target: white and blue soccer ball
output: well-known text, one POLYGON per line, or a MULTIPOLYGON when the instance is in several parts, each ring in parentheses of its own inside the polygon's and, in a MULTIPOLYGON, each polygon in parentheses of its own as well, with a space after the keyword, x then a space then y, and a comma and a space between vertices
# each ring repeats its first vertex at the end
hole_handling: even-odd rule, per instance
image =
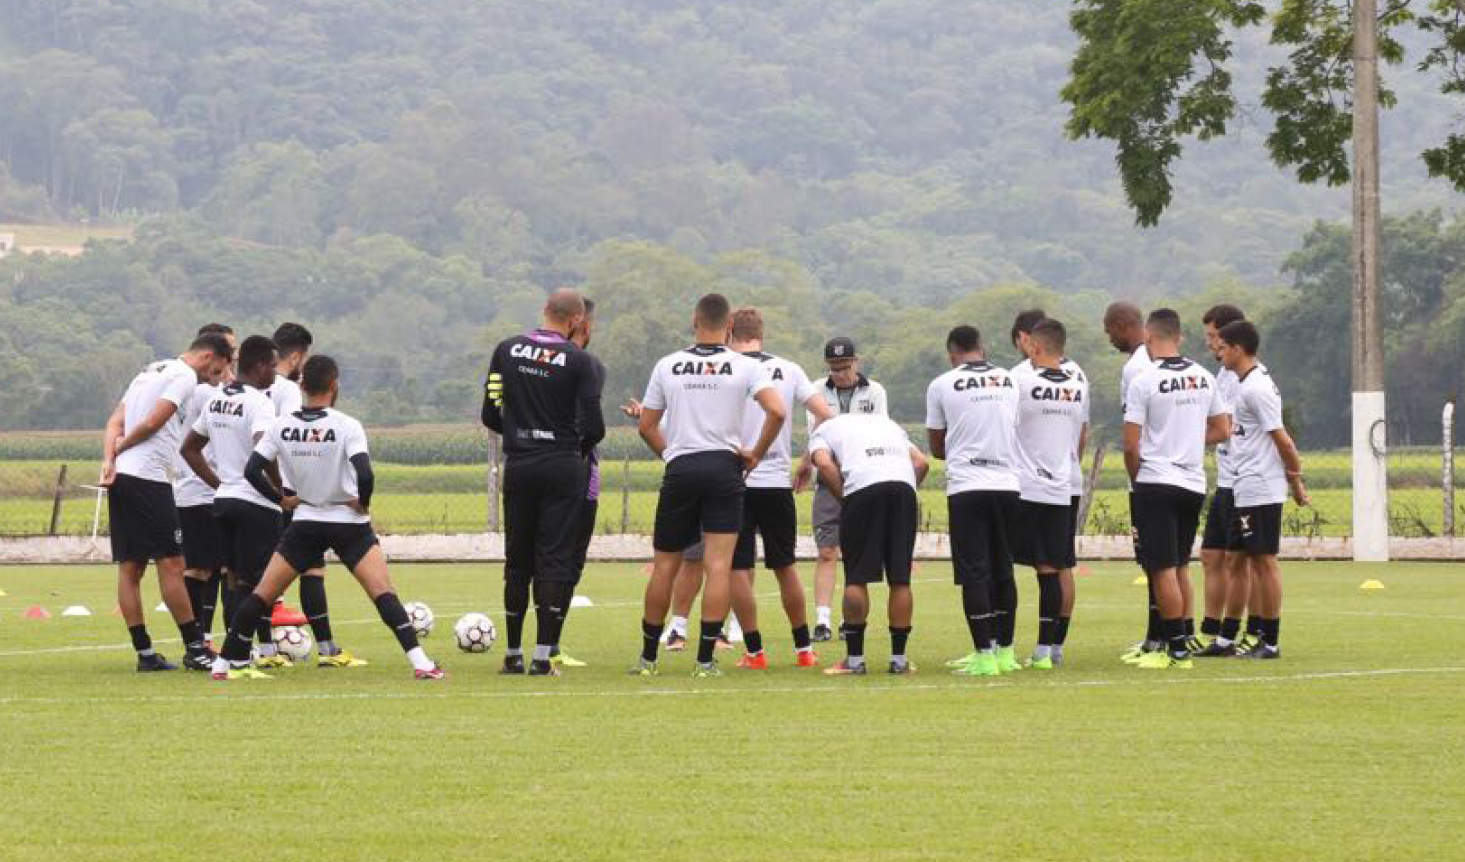
POLYGON ((430 635, 433 629, 435 618, 431 608, 424 603, 415 601, 405 604, 404 608, 413 627, 419 637, 426 637, 430 635))
POLYGON ((496 628, 491 618, 484 614, 475 612, 466 614, 459 619, 453 628, 457 645, 462 651, 470 653, 485 653, 491 648, 497 637, 496 628))
POLYGON ((299 662, 309 658, 313 644, 311 636, 303 628, 296 626, 284 626, 272 628, 272 639, 279 652, 293 661, 299 662))

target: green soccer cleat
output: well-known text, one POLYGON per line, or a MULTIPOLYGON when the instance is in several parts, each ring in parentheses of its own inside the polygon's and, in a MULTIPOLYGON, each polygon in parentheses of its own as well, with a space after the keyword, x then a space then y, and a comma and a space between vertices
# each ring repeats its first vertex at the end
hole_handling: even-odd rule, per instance
POLYGON ((995 656, 997 667, 1001 673, 1010 673, 1019 671, 1023 669, 1021 664, 1015 655, 1014 648, 1010 646, 997 648, 995 656))
POLYGON ((582 668, 587 666, 586 662, 574 658, 563 652, 561 652, 551 657, 551 661, 556 667, 575 668, 582 668))
POLYGON ((1031 669, 1046 670, 1052 670, 1055 666, 1050 656, 1037 657, 1035 656, 1028 660, 1024 667, 1031 669))
POLYGON ((282 653, 276 653, 269 656, 261 656, 256 659, 255 663, 257 667, 267 669, 287 669, 293 667, 293 663, 289 658, 282 653))
POLYGON ((974 653, 971 661, 966 664, 953 668, 952 674, 959 675, 985 677, 986 676, 995 677, 1001 674, 995 654, 991 652, 974 653))
POLYGON ((1140 661, 1136 663, 1136 667, 1143 669, 1193 669, 1193 661, 1188 657, 1181 659, 1173 657, 1164 651, 1154 651, 1146 654, 1140 661))
POLYGON ((370 662, 358 658, 347 651, 343 650, 331 655, 319 655, 317 662, 318 668, 350 668, 367 666, 370 662))
POLYGON ((961 668, 977 660, 981 653, 974 651, 962 657, 954 659, 948 660, 944 663, 947 668, 961 668))
POLYGON ((642 657, 638 657, 637 662, 629 671, 629 674, 634 676, 649 677, 659 676, 659 672, 655 661, 648 661, 642 657))
POLYGON ((273 678, 251 666, 233 667, 223 672, 215 672, 211 674, 213 681, 234 681, 247 679, 252 680, 268 680, 273 678))

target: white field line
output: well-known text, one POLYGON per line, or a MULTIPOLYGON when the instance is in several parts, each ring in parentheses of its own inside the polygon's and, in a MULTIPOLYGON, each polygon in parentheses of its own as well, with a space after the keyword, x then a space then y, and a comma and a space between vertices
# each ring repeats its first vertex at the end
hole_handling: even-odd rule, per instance
MULTIPOLYGON (((252 701, 410 700, 423 699, 456 700, 501 700, 554 698, 634 698, 846 693, 851 694, 928 691, 961 691, 974 693, 1003 689, 1032 689, 1119 688, 1151 685, 1272 684, 1414 675, 1465 674, 1465 667, 1438 667, 1327 671, 1268 676, 1194 677, 1176 671, 1166 675, 1123 680, 1075 680, 1032 683, 992 682, 888 684, 851 681, 847 684, 825 684, 752 688, 737 686, 679 689, 654 688, 639 690, 562 691, 550 690, 478 692, 442 691, 452 683, 440 683, 430 692, 421 684, 410 685, 416 691, 331 693, 250 694, 206 701, 198 695, 147 695, 110 698, 88 697, 0 697, 0 705, 31 704, 211 703, 232 704, 241 700, 252 701)), ((228 685, 230 690, 254 689, 269 682, 228 685)), ((205 681, 200 690, 217 690, 222 686, 205 681)))

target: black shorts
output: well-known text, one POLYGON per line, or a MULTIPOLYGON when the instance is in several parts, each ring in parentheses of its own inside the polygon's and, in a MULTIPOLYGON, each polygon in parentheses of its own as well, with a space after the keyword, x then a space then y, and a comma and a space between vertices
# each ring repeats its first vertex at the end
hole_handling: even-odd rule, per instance
POLYGON ((1057 571, 1067 567, 1070 538, 1070 505, 1048 504, 1019 499, 1017 514, 1018 523, 1015 561, 1024 565, 1057 571))
POLYGON ((574 558, 574 563, 576 574, 575 580, 577 584, 583 575, 588 556, 588 549, 594 534, 598 512, 598 499, 584 500, 577 516, 575 529, 576 535, 576 544, 574 558))
MULTIPOLYGON (((282 533, 281 513, 245 500, 232 498, 215 498, 213 511, 219 526, 225 563, 240 582, 253 586, 258 584, 270 559, 280 542, 282 533)), ((323 555, 315 564, 305 568, 318 568, 324 565, 323 555)))
POLYGON ((739 533, 742 525, 745 488, 741 460, 731 451, 693 453, 677 457, 666 465, 656 509, 653 545, 657 552, 680 552, 702 540, 702 533, 739 533))
POLYGON ((326 550, 333 551, 344 565, 352 571, 379 541, 370 523, 340 523, 294 519, 280 540, 278 552, 295 571, 300 572, 323 567, 326 550))
POLYGON ((918 503, 915 490, 907 483, 895 481, 878 483, 859 490, 844 498, 841 509, 841 551, 846 584, 860 585, 885 581, 892 585, 909 585, 918 521, 918 503))
POLYGON ((1232 545, 1230 534, 1234 510, 1234 496, 1232 488, 1218 488, 1211 497, 1207 512, 1202 537, 1202 550, 1239 551, 1241 549, 1232 545))
POLYGON ((1012 541, 1017 522, 1019 495, 1014 491, 974 490, 948 496, 949 528, 954 578, 956 585, 980 585, 1013 579, 1013 562, 1012 541))
POLYGON ((1077 495, 1071 497, 1070 504, 1068 538, 1063 568, 1070 569, 1077 567, 1076 542, 1079 530, 1078 520, 1083 498, 1077 495))
POLYGON ((744 495, 743 522, 733 556, 732 569, 751 570, 756 564, 756 535, 762 536, 765 567, 771 570, 783 569, 796 562, 797 518, 793 491, 789 489, 771 488, 747 488, 744 495))
POLYGON ((178 507, 178 515, 183 537, 182 548, 186 569, 215 572, 222 568, 224 559, 222 536, 211 504, 178 507))
POLYGON ((579 570, 576 563, 580 534, 577 528, 586 499, 589 477, 588 464, 574 453, 507 461, 504 472, 505 542, 505 580, 520 582, 540 580, 548 582, 573 583, 578 580, 579 570))
POLYGON ((1189 563, 1199 523, 1200 512, 1205 502, 1205 495, 1172 485, 1145 483, 1135 485, 1132 500, 1132 515, 1136 531, 1140 563, 1149 574, 1170 568, 1185 567, 1189 563))
POLYGON ((113 561, 142 563, 181 555, 183 539, 171 483, 149 480, 118 473, 108 491, 108 510, 113 561))
POLYGON ((1230 549, 1250 555, 1275 555, 1279 554, 1282 523, 1283 503, 1233 508, 1228 538, 1230 549))

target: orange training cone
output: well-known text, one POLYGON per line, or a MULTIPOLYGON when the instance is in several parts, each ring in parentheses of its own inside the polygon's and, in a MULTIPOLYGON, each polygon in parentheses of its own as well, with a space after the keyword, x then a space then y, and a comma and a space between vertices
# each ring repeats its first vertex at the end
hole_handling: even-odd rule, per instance
POLYGON ((52 615, 43 607, 38 605, 28 608, 24 613, 24 618, 29 619, 49 619, 52 615))
POLYGON ((275 627, 302 626, 308 624, 308 618, 300 611, 285 605, 283 601, 277 600, 272 611, 271 625, 275 627))

